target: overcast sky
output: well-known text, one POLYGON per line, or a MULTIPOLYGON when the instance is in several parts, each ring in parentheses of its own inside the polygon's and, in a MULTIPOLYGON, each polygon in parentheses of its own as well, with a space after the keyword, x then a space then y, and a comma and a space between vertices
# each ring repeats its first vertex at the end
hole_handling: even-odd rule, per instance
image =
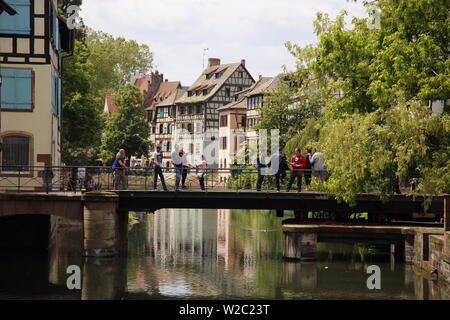
POLYGON ((101 30, 115 36, 122 36, 148 45, 154 54, 154 69, 158 69, 170 81, 180 80, 183 86, 190 86, 202 71, 204 48, 209 48, 206 58, 211 57, 220 58, 223 63, 231 63, 246 59, 249 72, 256 78, 260 75, 273 76, 281 72, 281 66, 286 65, 291 69, 294 65, 294 60, 283 46, 287 40, 303 45, 317 41, 312 26, 317 11, 328 12, 333 19, 341 10, 347 10, 350 16, 367 16, 360 0, 357 4, 343 0, 125 0, 84 0, 81 15, 86 25, 96 30, 101 30))

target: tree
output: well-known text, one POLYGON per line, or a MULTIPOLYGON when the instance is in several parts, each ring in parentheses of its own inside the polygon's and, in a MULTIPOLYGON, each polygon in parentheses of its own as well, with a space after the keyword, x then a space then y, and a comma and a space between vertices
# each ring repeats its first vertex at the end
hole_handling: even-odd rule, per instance
POLYGON ((105 163, 112 164, 116 154, 121 149, 125 149, 128 155, 137 157, 148 156, 151 145, 149 138, 150 133, 148 124, 145 121, 145 114, 142 106, 143 99, 138 88, 130 84, 127 84, 119 89, 113 101, 117 107, 105 128, 101 148, 102 152, 101 155, 105 163))
POLYGON ((133 40, 127 40, 121 37, 116 38, 104 32, 87 29, 86 34, 86 44, 90 51, 89 61, 95 66, 95 71, 92 84, 94 91, 98 92, 102 97, 113 92, 130 81, 131 76, 137 72, 145 74, 151 69, 153 60, 153 55, 148 46, 144 44, 142 46, 133 40))
POLYGON ((344 21, 347 12, 342 12, 333 22, 327 14, 319 13, 314 23, 315 31, 319 39, 317 45, 302 47, 287 42, 286 46, 297 59, 297 66, 308 70, 332 91, 324 90, 323 97, 326 102, 328 112, 334 117, 339 117, 356 112, 371 112, 380 108, 395 107, 399 101, 403 102, 416 98, 426 105, 429 100, 446 100, 450 94, 450 81, 448 76, 450 67, 448 43, 450 31, 448 16, 448 6, 446 0, 378 0, 370 3, 380 7, 380 29, 368 27, 368 19, 353 18, 351 28, 347 28, 344 21))
POLYGON ((89 49, 79 41, 75 41, 74 55, 64 59, 62 80, 63 86, 63 119, 62 132, 63 140, 62 154, 63 162, 69 165, 81 165, 93 162, 101 142, 101 132, 105 121, 100 103, 91 87, 93 76, 95 72, 94 67, 89 60, 89 49))
POLYGON ((450 191, 450 115, 432 115, 430 110, 417 101, 413 101, 405 105, 366 114, 354 114, 345 118, 328 121, 321 131, 319 142, 319 148, 325 154, 327 169, 332 170, 332 175, 325 185, 323 190, 334 194, 339 199, 354 205, 357 193, 376 191, 384 201, 390 197, 400 181, 417 186, 411 194, 420 194, 435 195, 450 191))
POLYGON ((306 125, 309 119, 319 117, 320 114, 321 102, 317 100, 313 94, 306 95, 306 85, 301 87, 296 87, 292 80, 294 79, 299 80, 293 75, 286 75, 286 79, 282 79, 280 85, 271 91, 265 93, 264 102, 262 106, 258 106, 257 109, 261 116, 258 124, 253 127, 255 129, 266 129, 270 135, 270 130, 277 129, 280 135, 279 142, 283 147, 289 139, 294 135, 298 134, 306 125))

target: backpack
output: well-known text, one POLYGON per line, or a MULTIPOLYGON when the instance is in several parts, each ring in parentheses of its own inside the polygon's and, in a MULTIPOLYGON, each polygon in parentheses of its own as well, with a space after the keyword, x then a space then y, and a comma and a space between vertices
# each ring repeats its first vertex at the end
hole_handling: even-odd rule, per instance
POLYGON ((117 158, 116 158, 113 164, 112 169, 116 169, 117 163, 118 162, 117 158))

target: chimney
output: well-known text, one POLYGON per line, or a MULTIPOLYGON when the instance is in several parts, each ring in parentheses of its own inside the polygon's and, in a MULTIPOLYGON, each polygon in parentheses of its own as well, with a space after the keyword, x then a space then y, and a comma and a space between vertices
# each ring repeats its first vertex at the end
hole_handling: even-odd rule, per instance
POLYGON ((242 64, 245 68, 246 62, 246 60, 244 59, 241 60, 241 66, 242 64))
POLYGON ((209 58, 208 61, 208 68, 211 67, 220 65, 221 61, 220 59, 216 58, 209 58))

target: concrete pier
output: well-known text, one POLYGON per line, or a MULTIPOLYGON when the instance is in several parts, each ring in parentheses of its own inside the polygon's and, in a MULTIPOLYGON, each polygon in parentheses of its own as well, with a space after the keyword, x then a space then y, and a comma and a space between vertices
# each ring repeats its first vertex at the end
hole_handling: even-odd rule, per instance
POLYGON ((283 256, 288 259, 305 260, 314 259, 317 251, 317 242, 332 242, 352 239, 360 241, 366 241, 369 243, 385 243, 390 245, 391 269, 395 262, 395 251, 404 249, 404 262, 412 265, 431 280, 437 280, 450 283, 450 259, 447 251, 449 247, 449 232, 445 232, 442 228, 405 226, 330 225, 295 224, 295 221, 286 220, 282 227, 283 233, 283 256))
POLYGON ((128 225, 128 215, 124 213, 120 214, 118 211, 118 205, 119 197, 114 193, 101 193, 93 192, 83 194, 84 210, 84 219, 83 223, 84 227, 83 255, 90 257, 104 257, 113 256, 119 254, 124 245, 125 235, 123 234, 126 229, 124 225, 128 225), (125 215, 125 217, 120 216, 125 215))

